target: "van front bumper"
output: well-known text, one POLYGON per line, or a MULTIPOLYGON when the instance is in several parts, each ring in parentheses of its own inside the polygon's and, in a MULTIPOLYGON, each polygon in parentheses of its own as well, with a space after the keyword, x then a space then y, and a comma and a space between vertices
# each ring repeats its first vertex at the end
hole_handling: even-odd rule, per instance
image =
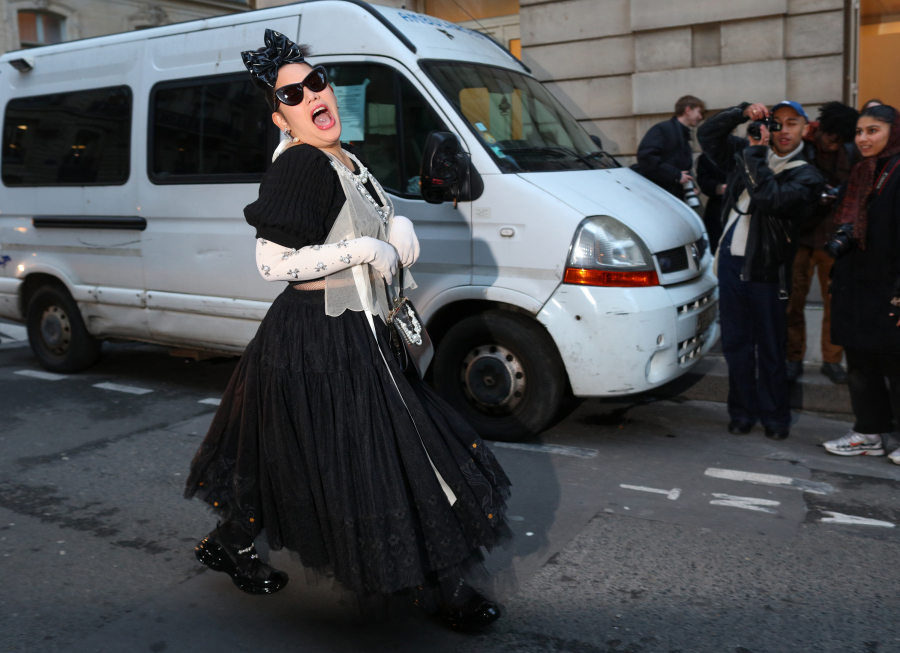
POLYGON ((538 318, 546 327, 556 343, 567 371, 574 394, 579 397, 628 395, 658 387, 689 371, 719 338, 717 281, 708 266, 704 274, 690 281, 674 285, 639 288, 612 288, 562 284, 538 314, 538 318))

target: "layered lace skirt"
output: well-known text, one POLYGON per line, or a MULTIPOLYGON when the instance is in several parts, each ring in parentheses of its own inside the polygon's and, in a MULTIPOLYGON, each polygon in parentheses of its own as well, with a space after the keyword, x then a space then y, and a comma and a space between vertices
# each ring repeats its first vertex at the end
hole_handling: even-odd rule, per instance
POLYGON ((335 318, 324 315, 324 291, 301 291, 288 286, 273 304, 235 370, 208 433, 193 460, 184 496, 201 498, 223 519, 231 521, 255 538, 264 529, 270 548, 295 551, 304 566, 332 574, 342 587, 362 598, 373 595, 407 595, 421 605, 425 594, 448 578, 463 577, 481 560, 481 548, 489 550, 511 533, 504 516, 510 483, 491 452, 468 424, 424 383, 401 373, 389 349, 385 324, 375 317, 377 343, 365 314, 348 311, 335 318), (441 477, 456 498, 452 504, 437 475, 441 477))

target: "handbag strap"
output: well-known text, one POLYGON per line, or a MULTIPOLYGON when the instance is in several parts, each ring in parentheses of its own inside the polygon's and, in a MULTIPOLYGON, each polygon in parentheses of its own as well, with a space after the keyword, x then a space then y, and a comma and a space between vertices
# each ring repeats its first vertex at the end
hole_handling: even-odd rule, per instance
POLYGON ((383 352, 379 344, 376 330, 372 313, 368 311, 365 311, 374 339, 374 346, 378 349, 389 376, 415 428, 424 452, 436 476, 440 486, 452 507, 456 502, 457 498, 455 494, 438 471, 430 456, 415 422, 390 368, 383 352))

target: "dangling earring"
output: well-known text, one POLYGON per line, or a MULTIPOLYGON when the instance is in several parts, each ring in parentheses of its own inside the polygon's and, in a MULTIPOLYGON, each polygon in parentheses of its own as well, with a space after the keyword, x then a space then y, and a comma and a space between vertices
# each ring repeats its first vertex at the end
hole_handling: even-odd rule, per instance
POLYGON ((285 128, 284 130, 284 134, 290 139, 292 143, 296 143, 299 142, 299 138, 293 137, 289 128, 285 128))

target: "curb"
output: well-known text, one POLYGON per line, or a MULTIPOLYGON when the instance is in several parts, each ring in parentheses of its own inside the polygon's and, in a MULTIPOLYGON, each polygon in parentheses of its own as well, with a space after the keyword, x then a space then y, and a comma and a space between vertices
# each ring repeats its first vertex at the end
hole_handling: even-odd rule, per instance
MULTIPOLYGON (((724 357, 713 354, 708 354, 682 377, 645 394, 670 397, 679 396, 689 399, 718 402, 723 403, 727 402, 728 386, 728 372, 724 357)), ((815 364, 805 364, 803 374, 798 381, 790 385, 791 397, 791 409, 799 410, 853 415, 847 385, 834 384, 830 379, 819 372, 819 366, 815 364)))

